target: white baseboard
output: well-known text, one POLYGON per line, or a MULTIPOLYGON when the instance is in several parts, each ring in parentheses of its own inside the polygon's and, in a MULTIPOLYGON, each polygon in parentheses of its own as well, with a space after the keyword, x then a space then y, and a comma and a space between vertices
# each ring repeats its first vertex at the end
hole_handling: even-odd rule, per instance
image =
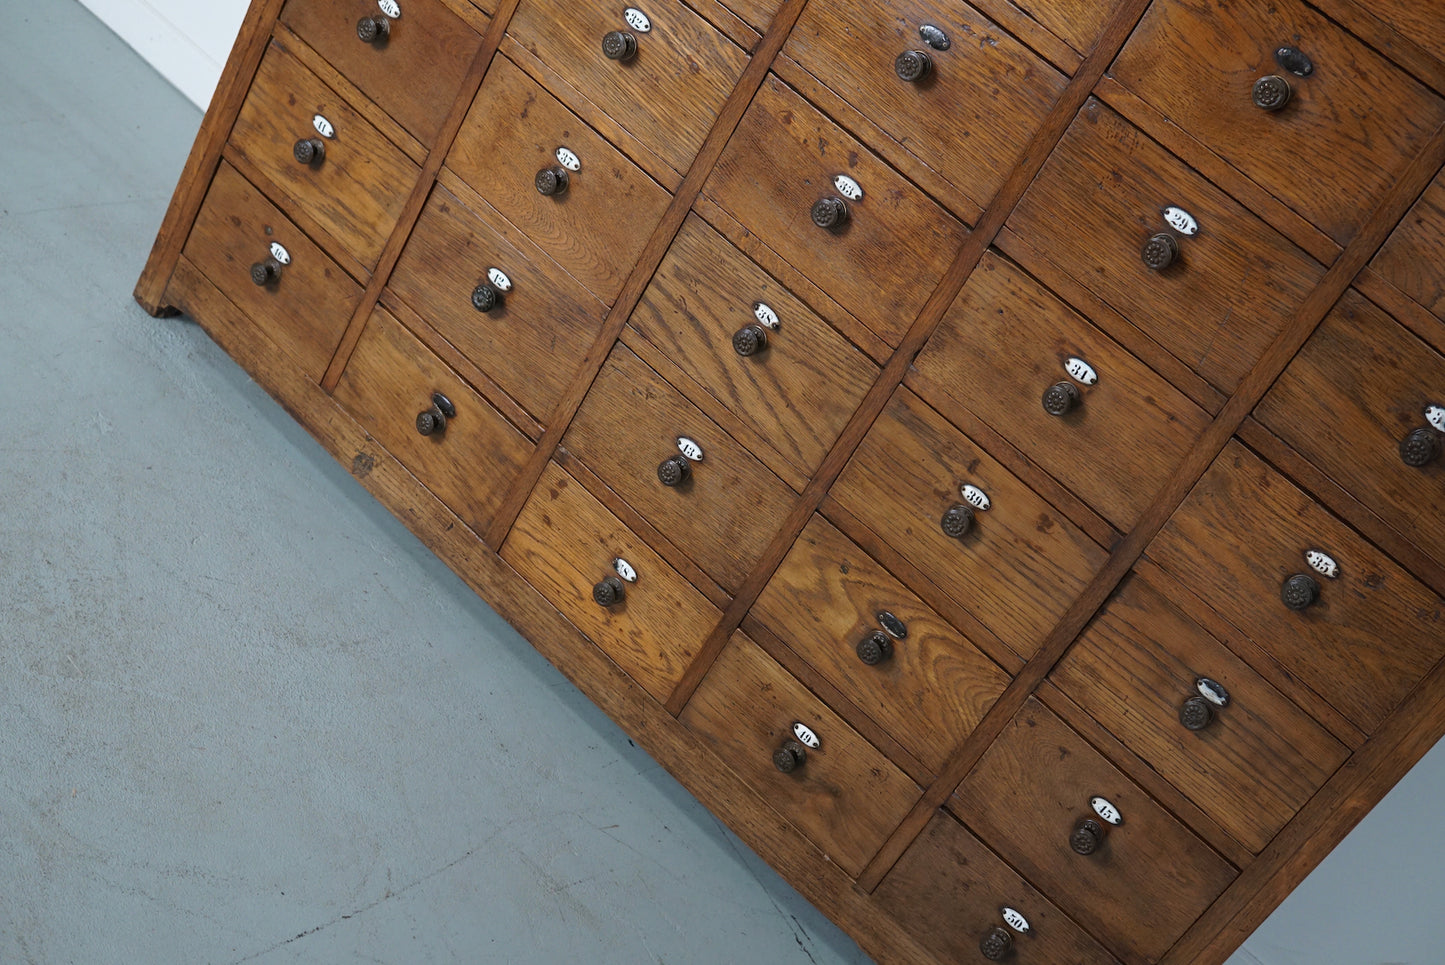
POLYGON ((189 99, 203 109, 207 107, 218 82, 227 50, 217 54, 207 51, 147 0, 78 0, 84 5, 189 99))

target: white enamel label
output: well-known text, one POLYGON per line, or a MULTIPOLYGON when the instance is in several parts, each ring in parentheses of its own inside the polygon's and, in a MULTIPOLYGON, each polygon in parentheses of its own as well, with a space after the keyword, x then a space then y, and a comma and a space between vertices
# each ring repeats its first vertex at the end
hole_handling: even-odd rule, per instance
POLYGON ((333 139, 335 135, 334 127, 328 119, 318 113, 313 118, 313 128, 323 137, 329 139, 333 139))
POLYGON ((1065 370, 1069 376, 1082 384, 1091 386, 1097 383, 1098 379, 1096 371, 1086 362, 1076 357, 1070 357, 1065 364, 1065 370))
POLYGON ((1004 922, 1015 931, 1021 934, 1028 934, 1030 930, 1029 924, 1024 916, 1016 910, 1010 907, 1003 907, 1001 911, 1004 922))
POLYGON ((753 314, 763 326, 775 331, 780 328, 780 320, 775 311, 764 302, 756 302, 753 306, 753 314))
POLYGON ((1167 224, 1176 231, 1185 236, 1193 236, 1198 232, 1199 226, 1194 217, 1180 207, 1170 206, 1163 209, 1163 217, 1167 224))
POLYGON ((813 730, 801 722, 795 722, 793 726, 793 733, 797 740, 810 749, 818 749, 820 746, 820 739, 813 730))
POLYGON ((961 489, 961 494, 964 500, 976 509, 983 511, 990 510, 991 502, 988 496, 979 488, 971 484, 966 484, 961 489))
POLYGON ((556 152, 556 157, 559 163, 565 168, 571 171, 575 172, 580 170, 580 160, 576 154, 565 147, 559 147, 556 152))
POLYGON ((1099 817, 1111 825, 1119 826, 1122 822, 1122 817, 1116 807, 1103 797, 1096 796, 1090 799, 1090 805, 1099 817))
POLYGON ((1337 578, 1339 574, 1339 567, 1334 559, 1322 551, 1313 549, 1305 552, 1305 559, 1308 565, 1318 573, 1331 579, 1337 578))
POLYGON ((1428 422, 1438 431, 1445 432, 1445 406, 1437 405, 1431 405, 1426 407, 1424 414, 1428 422))
POLYGON ((838 192, 846 198, 853 201, 860 201, 863 196, 863 190, 857 181, 846 175, 841 174, 834 176, 833 183, 838 192))
POLYGON ((394 19, 400 18, 401 12, 399 5, 395 0, 378 0, 378 6, 387 17, 394 19))
POLYGON ((1222 686, 1216 682, 1207 678, 1201 678, 1196 681, 1196 688, 1200 695, 1215 706, 1224 707, 1229 703, 1229 696, 1222 686))
POLYGON ((650 32, 651 28, 650 20, 640 9, 629 7, 624 10, 624 18, 628 25, 633 29, 643 33, 650 32))
POLYGON ((677 445, 679 450, 684 456, 693 461, 701 461, 703 458, 703 451, 700 445, 690 438, 680 436, 677 440, 677 445))
POLYGON ((613 561, 613 566, 618 575, 627 582, 634 583, 637 581, 637 574, 633 566, 624 559, 618 558, 613 561))
POLYGON ((282 265, 288 265, 292 262, 288 250, 278 242, 272 242, 270 246, 270 251, 274 259, 282 265))
POLYGON ((497 268, 493 267, 488 269, 488 279, 493 286, 504 293, 509 293, 512 288, 512 284, 508 276, 497 268))

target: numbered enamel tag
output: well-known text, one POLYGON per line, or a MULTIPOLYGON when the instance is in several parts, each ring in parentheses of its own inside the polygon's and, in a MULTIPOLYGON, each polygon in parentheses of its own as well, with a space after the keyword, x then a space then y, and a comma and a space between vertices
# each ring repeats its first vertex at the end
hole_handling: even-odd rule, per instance
POLYGON ((833 183, 839 194, 851 201, 860 201, 863 197, 863 190, 857 181, 847 175, 839 174, 833 178, 833 183))
POLYGON ((283 266, 291 264, 291 257, 287 249, 278 242, 272 242, 269 249, 273 258, 283 266))
POLYGON ((777 331, 780 327, 780 319, 774 310, 767 304, 759 301, 753 304, 753 313, 758 322, 770 330, 777 331))
POLYGON ((613 567, 618 576, 630 583, 635 583, 637 580, 637 573, 634 567, 624 559, 619 557, 613 560, 613 567))
POLYGON ((487 276, 490 282, 495 288, 504 293, 509 293, 512 289, 512 284, 508 276, 497 268, 493 267, 488 269, 487 276))
POLYGON ((816 733, 806 725, 801 722, 795 722, 792 727, 792 731, 796 739, 806 747, 815 750, 820 748, 820 739, 816 733))
POLYGON ((677 440, 677 448, 686 458, 692 461, 701 461, 703 458, 703 451, 700 445, 693 440, 687 437, 679 437, 677 440))
POLYGON ((1069 357, 1065 364, 1065 371, 1072 378, 1084 385, 1091 386, 1097 383, 1098 375, 1094 368, 1084 361, 1076 357, 1069 357))
POLYGON ((1106 799, 1100 796, 1095 796, 1090 799, 1090 806, 1099 817, 1110 825, 1115 826, 1122 824, 1122 816, 1116 807, 1106 799))
POLYGON ((401 16, 401 11, 397 0, 378 0, 378 6, 386 16, 392 19, 399 19, 401 16))
POLYGON ((1445 434, 1445 406, 1437 405, 1431 405, 1426 407, 1424 414, 1426 419, 1433 428, 1445 434))
POLYGON ((1005 924, 1019 934, 1027 935, 1030 931, 1030 927, 1026 918, 1019 911, 1006 906, 1001 909, 1001 914, 1005 924))
POLYGON ((329 120, 320 114, 316 114, 313 118, 313 127, 322 138, 334 139, 335 135, 335 131, 333 126, 329 120))
POLYGON ((1336 579, 1339 575, 1339 567, 1335 560, 1321 550, 1312 549, 1305 552, 1304 556, 1307 563, 1313 570, 1330 579, 1336 579))
POLYGON ((1198 233, 1199 229, 1198 223, 1194 217, 1182 208, 1175 206, 1166 206, 1162 212, 1166 224, 1181 235, 1192 236, 1198 233))
POLYGON ((986 511, 991 508, 991 502, 988 496, 979 488, 971 484, 965 484, 960 490, 962 498, 977 510, 986 511))
POLYGON ((651 27, 650 19, 640 9, 629 7, 624 10, 624 18, 629 27, 639 32, 644 33, 650 32, 651 27))
POLYGON ((558 147, 555 153, 558 163, 568 170, 575 172, 580 171, 580 160, 576 154, 566 147, 558 147))

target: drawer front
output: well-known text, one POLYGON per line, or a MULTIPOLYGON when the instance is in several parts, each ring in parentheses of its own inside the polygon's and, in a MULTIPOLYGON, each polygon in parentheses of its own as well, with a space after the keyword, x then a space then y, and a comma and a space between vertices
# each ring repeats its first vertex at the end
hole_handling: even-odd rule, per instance
POLYGON ((612 351, 561 443, 601 477, 603 481, 728 591, 734 593, 777 531, 796 497, 791 490, 623 345, 612 351), (696 461, 681 455, 679 439, 689 439, 700 447, 702 458, 696 461))
POLYGON ((907 390, 901 388, 876 422, 834 486, 832 496, 1007 643, 1021 658, 1030 658, 1054 624, 1107 557, 1106 553, 1026 486, 907 390), (975 486, 989 499, 990 509, 975 512, 965 531, 955 537, 946 532, 944 520, 966 518, 962 493, 962 486, 975 486))
POLYGON ((935 774, 1009 683, 1008 675, 822 517, 814 516, 754 605, 753 614, 935 774), (905 632, 900 638, 880 620, 879 613, 892 614, 905 632))
POLYGON ((1353 291, 1348 293, 1319 327, 1256 410, 1261 421, 1429 555, 1445 566, 1445 521, 1438 510, 1445 502, 1445 435, 1433 428, 1426 409, 1440 410, 1435 420, 1445 427, 1445 358, 1353 291), (1406 441, 1412 463, 1436 453, 1421 465, 1407 464, 1402 446, 1406 441))
POLYGON ((393 20, 382 15, 375 0, 288 0, 279 18, 426 147, 431 145, 460 91, 463 80, 481 44, 481 35, 439 0, 400 0, 402 16, 393 20), (362 40, 361 20, 386 19, 384 33, 371 31, 372 42, 362 40))
POLYGON ((277 209, 226 162, 221 162, 185 246, 184 254, 273 341, 294 359, 310 379, 319 383, 360 300, 363 291, 277 209), (273 257, 271 245, 280 245, 289 263, 272 265, 259 286, 253 273, 273 257))
POLYGON ((610 305, 670 200, 668 193, 503 56, 497 56, 449 154, 447 165, 567 271, 610 305), (555 179, 543 185, 543 171, 566 173, 565 188, 555 179), (563 166, 558 158, 564 150, 577 160, 577 171, 563 166))
POLYGON ((987 939, 999 948, 1000 940, 992 933, 1004 928, 1010 948, 998 959, 1024 965, 1117 965, 1116 960, 945 811, 938 811, 874 892, 875 900, 923 946, 946 962, 982 962, 981 947, 987 939), (1006 925, 1003 910, 1008 908, 1020 915, 1026 932, 1006 925))
POLYGON ((1406 294, 1441 319, 1445 319, 1445 173, 1434 180, 1392 234, 1371 263, 1372 268, 1406 294))
POLYGON ((856 876, 919 797, 918 787, 744 634, 735 633, 679 717, 696 734, 747 784, 851 876, 856 876), (801 722, 817 739, 818 747, 803 747, 803 759, 788 755, 785 745, 799 742, 794 729, 801 722))
POLYGON ((1033 460, 1123 530, 1130 529, 1208 424, 1207 414, 1013 264, 989 252, 973 274, 914 365, 925 381, 917 387, 921 396, 937 390, 983 419, 1033 460))
POLYGON ((1413 0, 1370 0, 1367 7, 1370 14, 1384 21, 1400 34, 1430 53, 1439 61, 1445 62, 1445 7, 1437 3, 1420 3, 1413 0))
POLYGON ((597 105, 680 174, 686 172, 748 60, 748 54, 678 0, 650 0, 643 10, 646 31, 626 21, 622 7, 596 4, 565 4, 556 0, 524 0, 508 24, 508 33, 570 85, 597 105))
POLYGON ((1231 393, 1324 272, 1317 263, 1096 99, 1088 101, 1008 221, 1007 225, 1127 317, 1131 322, 1221 390, 1231 393), (1142 252, 1153 236, 1163 233, 1174 239, 1179 254, 1161 271, 1147 267, 1142 252), (1186 211, 1198 224, 1197 234, 1182 238, 1167 229, 1162 210, 1173 205, 1186 211))
POLYGON ((976 834, 1053 901, 1127 963, 1155 962, 1235 878, 1235 870, 1033 698, 1029 698, 957 791, 949 806, 976 834), (1105 831, 1092 854, 1079 853, 1074 847, 1086 848, 1087 836, 1075 829, 1086 818, 1105 831), (1113 827, 1090 806, 1093 798, 1101 797, 1116 810, 1123 823, 1113 827))
POLYGON ((1445 103, 1407 75, 1299 0, 1218 3, 1213 0, 1165 0, 1153 3, 1111 68, 1114 76, 1151 105, 1340 243, 1345 245, 1445 117, 1445 103), (1287 84, 1291 94, 1282 107, 1267 111, 1251 101, 1258 79, 1275 76, 1287 84), (1308 57, 1311 72, 1302 77, 1276 61, 1276 50, 1289 44, 1308 57))
POLYGON ((442 185, 435 186, 390 279, 388 287, 540 421, 547 422, 574 377, 600 329, 607 307, 488 206, 474 212, 442 185))
POLYGON ((230 145, 290 196, 315 221, 369 270, 374 269, 382 248, 394 228, 420 172, 417 166, 292 56, 273 42, 266 52, 231 134, 230 145), (298 160, 303 142, 312 151, 309 164, 298 160), (319 129, 329 127, 335 136, 323 136, 319 129))
POLYGON ((888 343, 896 347, 960 248, 966 232, 960 224, 859 143, 771 74, 739 125, 703 190, 707 195, 888 343), (863 192, 860 200, 847 200, 834 181, 840 175, 850 178, 863 192), (821 228, 813 216, 828 224, 840 202, 848 211, 846 219, 821 228))
POLYGON ((808 4, 783 51, 885 131, 887 135, 950 182, 981 210, 995 196, 1064 86, 1066 78, 971 7, 956 0, 910 0, 884 5, 863 0, 814 0, 808 4), (921 40, 919 29, 926 24, 944 32, 950 43, 940 51, 921 40))
POLYGON ((758 431, 783 458, 808 476, 816 469, 879 373, 870 360, 697 216, 688 217, 631 317, 629 323, 728 408, 758 431))
POLYGON ((659 702, 666 701, 720 615, 714 606, 554 462, 549 464, 499 551, 502 557, 659 702))
POLYGON ((1238 443, 1231 442, 1150 545, 1146 553, 1366 732, 1372 732, 1445 652, 1445 603, 1238 443), (1339 574, 1333 579, 1312 570, 1305 560, 1308 552, 1321 551, 1336 563, 1339 574), (1291 600, 1302 610, 1292 610, 1285 602, 1287 580, 1291 600), (1311 603, 1307 580, 1313 580, 1315 595, 1311 603))
POLYGON ((1129 577, 1053 671, 1053 680, 1083 708, 1252 852, 1258 853, 1344 761, 1349 752, 1305 712, 1293 704, 1172 603, 1181 591, 1168 581, 1156 586, 1137 574, 1129 577), (1203 688, 1224 698, 1223 707, 1204 697, 1199 681, 1213 681, 1203 688))
POLYGON ((333 394, 354 418, 477 533, 485 530, 532 449, 528 441, 387 312, 379 307, 371 316, 333 394), (432 411, 437 392, 451 402, 456 414, 423 436, 420 414, 432 411))

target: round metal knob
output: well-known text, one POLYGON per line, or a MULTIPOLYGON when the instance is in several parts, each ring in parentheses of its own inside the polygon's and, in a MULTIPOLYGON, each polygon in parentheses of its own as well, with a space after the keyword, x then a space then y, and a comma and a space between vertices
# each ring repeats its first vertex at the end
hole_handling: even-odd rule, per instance
POLYGON ((503 299, 502 294, 498 289, 489 283, 483 282, 476 286, 471 295, 471 304, 478 312, 488 312, 501 305, 503 299))
POLYGON ((814 224, 821 228, 830 230, 841 227, 849 219, 849 211, 847 203, 841 198, 834 196, 827 196, 816 201, 811 208, 811 217, 814 224))
POLYGON ((1313 576, 1301 573, 1293 575, 1285 580, 1281 589, 1281 599, 1289 610, 1300 611, 1304 610, 1317 601, 1320 591, 1320 586, 1313 576))
POLYGON ((752 356, 766 348, 768 343, 768 333, 761 325, 749 324, 735 333, 732 339, 732 347, 737 354, 744 357, 752 356))
POLYGON ((545 196, 551 196, 563 194, 567 191, 569 183, 568 171, 559 165, 539 170, 534 179, 535 186, 539 193, 545 196))
POLYGON ((1106 833, 1104 826, 1093 818, 1080 818, 1069 838, 1069 845, 1074 852, 1081 855, 1089 855, 1094 853, 1102 843, 1106 833))
POLYGON ((995 924, 984 936, 981 940, 979 946, 982 956, 988 961, 1000 961, 1007 957, 1013 946, 1013 939, 1011 933, 1004 927, 995 924))
POLYGON ((1292 93, 1290 85, 1284 77, 1277 75, 1267 75, 1260 78, 1254 83, 1252 91, 1252 101, 1255 106, 1265 111, 1272 112, 1280 110, 1289 102, 1292 93))
POLYGON ((1207 727, 1213 721, 1215 714, 1213 706, 1203 696, 1189 696, 1182 704, 1179 710, 1179 720, 1186 729, 1192 731, 1200 731, 1207 727))
POLYGON ((1167 232, 1160 232, 1150 237, 1143 247, 1141 254, 1144 263, 1150 270, 1161 271, 1167 268, 1178 258, 1179 250, 1177 241, 1173 235, 1167 232))
POLYGON ((1066 415, 1076 407, 1081 399, 1081 395, 1077 387, 1071 382, 1059 382, 1046 389, 1042 398, 1043 409, 1049 414, 1058 417, 1066 415))
POLYGON ((927 52, 919 50, 908 50, 898 55, 894 63, 895 72, 899 78, 907 82, 919 82, 925 78, 931 73, 933 65, 931 56, 927 52))
POLYGON ((264 261, 253 264, 250 268, 251 279, 257 286, 265 286, 279 280, 282 266, 274 257, 268 257, 264 261))
POLYGON ((664 459, 657 467, 657 475, 660 481, 664 486, 671 487, 679 486, 690 477, 690 461, 680 454, 664 459))
POLYGON ((1401 441, 1399 445, 1400 456, 1405 464, 1412 467, 1423 467, 1438 457, 1441 449, 1439 434, 1429 428, 1420 427, 1410 432, 1401 441))
POLYGON ((625 584, 618 577, 609 575, 594 585, 593 592, 594 602, 603 607, 610 607, 625 600, 625 584))
POLYGON ((433 392, 431 407, 419 413, 416 419, 416 427, 419 434, 426 436, 444 433, 447 425, 448 420, 456 417, 456 409, 453 403, 443 394, 439 392, 433 392))
POLYGON ((382 44, 389 38, 390 22, 385 16, 368 16, 360 19, 357 24, 356 30, 358 38, 362 41, 369 44, 382 44))
POLYGON ((637 42, 635 36, 629 32, 613 30, 605 34, 602 40, 602 50, 605 57, 614 61, 625 62, 635 57, 637 50, 637 42))
POLYGON ((870 666, 875 666, 892 657, 893 649, 892 639, 885 633, 881 631, 873 631, 859 642, 856 648, 857 655, 864 664, 870 666))
POLYGON ((325 142, 319 138, 305 138, 297 141, 293 148, 293 155, 296 161, 304 165, 311 165, 320 164, 325 158, 325 142))
POLYGON ((806 748, 798 741, 790 739, 786 741, 777 749, 773 753, 773 764, 782 773, 791 773, 804 764, 807 756, 806 748))
POLYGON ((959 503, 951 506, 942 517, 941 526, 945 535, 954 538, 959 538, 965 535, 970 530, 974 520, 975 513, 973 508, 967 504, 959 503))

